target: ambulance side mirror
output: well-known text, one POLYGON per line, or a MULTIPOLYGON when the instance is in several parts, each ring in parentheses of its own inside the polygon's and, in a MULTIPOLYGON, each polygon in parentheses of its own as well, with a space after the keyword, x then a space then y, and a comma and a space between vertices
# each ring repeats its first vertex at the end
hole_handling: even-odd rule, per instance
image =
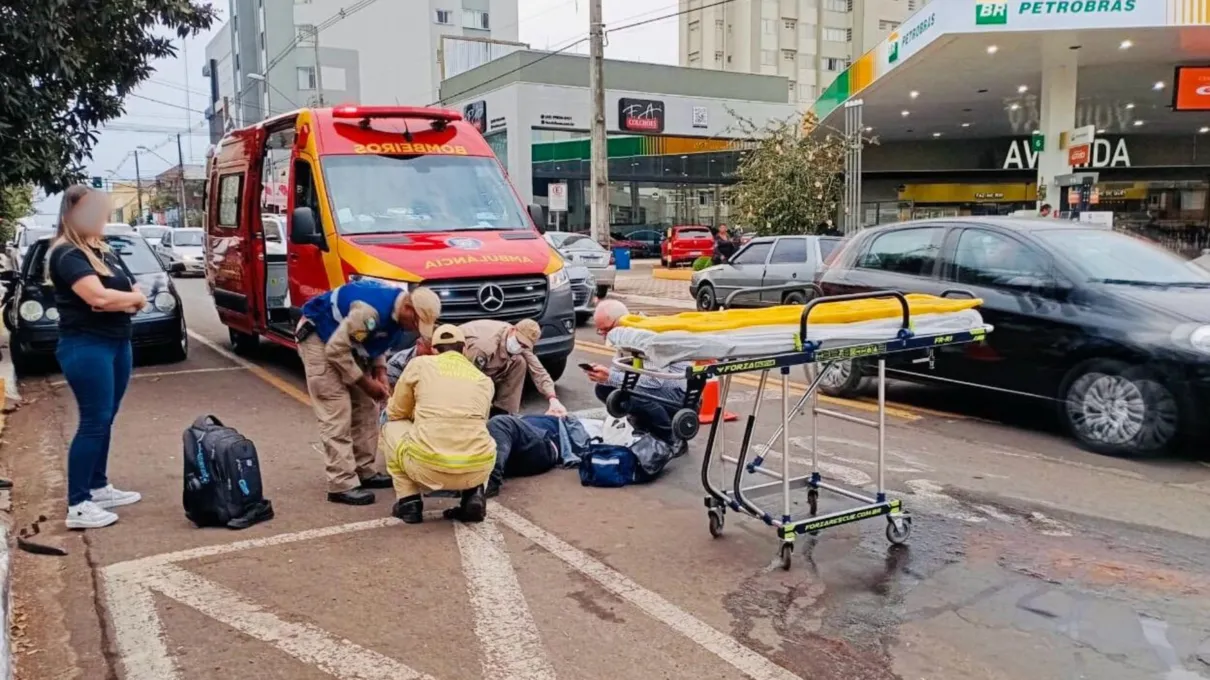
POLYGON ((293 211, 290 235, 291 242, 297 245, 314 245, 323 248, 325 245, 322 233, 319 231, 313 211, 308 207, 298 207, 293 211))
POLYGON ((542 206, 535 204, 530 204, 528 207, 529 214, 536 228, 540 234, 546 234, 545 222, 546 218, 542 206))

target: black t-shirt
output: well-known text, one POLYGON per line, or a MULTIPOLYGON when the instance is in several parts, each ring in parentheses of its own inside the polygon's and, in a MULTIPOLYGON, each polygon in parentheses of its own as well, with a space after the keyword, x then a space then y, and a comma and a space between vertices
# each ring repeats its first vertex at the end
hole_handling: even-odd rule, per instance
POLYGON ((74 284, 87 276, 97 275, 104 288, 132 292, 132 282, 118 257, 112 252, 93 251, 111 268, 112 276, 102 276, 92 266, 82 250, 73 245, 65 243, 52 249, 48 258, 48 266, 55 291, 55 300, 60 316, 58 324, 61 332, 80 332, 110 338, 129 338, 131 334, 132 315, 124 311, 106 312, 93 311, 92 307, 71 289, 74 284))

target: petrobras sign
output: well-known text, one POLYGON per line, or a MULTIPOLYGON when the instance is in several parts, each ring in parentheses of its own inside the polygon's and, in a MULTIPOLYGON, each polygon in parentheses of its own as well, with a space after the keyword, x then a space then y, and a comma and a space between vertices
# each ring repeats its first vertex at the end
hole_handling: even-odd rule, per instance
POLYGON ((973 18, 976 31, 1089 29, 1148 26, 1161 26, 1167 23, 1167 4, 1161 0, 1017 0, 1009 2, 974 2, 973 18))
POLYGON ((938 25, 938 16, 936 12, 927 12, 913 16, 887 37, 885 60, 888 67, 892 67, 905 60, 933 41, 943 31, 938 25))

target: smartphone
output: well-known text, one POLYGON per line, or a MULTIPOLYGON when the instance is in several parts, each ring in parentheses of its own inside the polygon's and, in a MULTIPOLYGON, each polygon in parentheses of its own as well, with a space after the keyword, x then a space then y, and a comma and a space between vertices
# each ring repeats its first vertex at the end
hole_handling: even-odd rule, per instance
POLYGON ((586 372, 590 372, 594 370, 593 365, 588 363, 579 363, 578 366, 581 369, 586 372))

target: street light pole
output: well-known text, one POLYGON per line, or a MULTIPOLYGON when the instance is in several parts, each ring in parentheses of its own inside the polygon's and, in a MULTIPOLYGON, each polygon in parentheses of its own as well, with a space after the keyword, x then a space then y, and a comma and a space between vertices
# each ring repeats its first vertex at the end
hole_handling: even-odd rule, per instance
POLYGON ((140 223, 144 216, 141 188, 141 178, 138 149, 134 150, 134 157, 136 172, 136 193, 138 213, 135 221, 137 225, 140 223))
POLYGON ((185 183, 185 167, 181 143, 181 136, 178 132, 176 136, 177 142, 179 166, 180 195, 179 218, 179 223, 181 227, 188 227, 187 216, 187 197, 185 183))

